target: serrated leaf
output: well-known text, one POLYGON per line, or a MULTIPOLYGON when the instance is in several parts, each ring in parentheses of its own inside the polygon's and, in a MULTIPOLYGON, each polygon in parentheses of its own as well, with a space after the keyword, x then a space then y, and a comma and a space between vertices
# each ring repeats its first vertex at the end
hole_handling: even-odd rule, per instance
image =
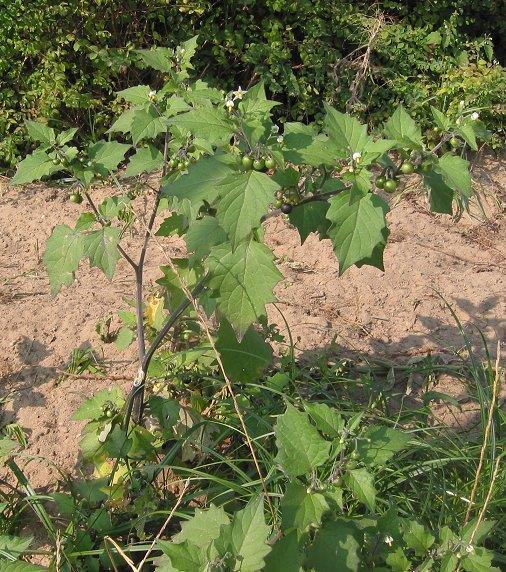
POLYGON ((255 381, 263 371, 272 361, 273 354, 272 349, 264 340, 262 336, 252 327, 248 329, 240 342, 236 338, 233 328, 226 320, 222 320, 218 332, 218 336, 215 344, 216 348, 220 355, 225 371, 232 381, 245 383, 255 381))
POLYGON ((126 457, 130 450, 132 445, 132 439, 128 438, 126 431, 116 424, 108 434, 103 446, 104 450, 110 458, 122 458, 126 457))
POLYGON ((204 200, 210 204, 218 197, 217 184, 233 171, 230 165, 216 157, 207 157, 190 166, 188 170, 188 174, 182 176, 172 183, 167 183, 163 185, 162 190, 163 196, 189 200, 194 208, 199 208, 203 205, 204 200))
POLYGON ((333 166, 339 158, 344 156, 342 148, 337 147, 325 134, 317 134, 312 126, 294 122, 285 123, 284 130, 284 142, 283 153, 286 160, 298 165, 308 164, 317 167, 322 165, 333 166))
POLYGON ((135 335, 131 328, 125 326, 120 329, 116 337, 115 344, 118 350, 122 351, 126 349, 133 341, 135 337, 135 335))
POLYGON ((88 151, 89 156, 97 165, 101 166, 106 170, 110 172, 116 169, 119 164, 123 159, 125 154, 130 147, 130 145, 120 143, 116 141, 104 141, 102 140, 89 146, 88 151))
POLYGON ((269 205, 274 202, 276 191, 281 187, 264 173, 253 171, 249 171, 245 173, 231 175, 220 182, 217 188, 220 198, 217 204, 217 212, 216 216, 221 226, 229 236, 230 241, 234 247, 245 238, 249 236, 252 230, 260 225, 261 218, 267 211, 269 205))
POLYGON ((350 191, 346 191, 330 199, 330 207, 327 213, 327 217, 332 223, 328 233, 339 261, 339 270, 340 274, 354 264, 369 264, 382 269, 382 256, 380 260, 374 258, 375 251, 384 245, 388 236, 386 217, 389 207, 381 198, 374 194, 369 194, 350 204, 351 195, 350 191))
POLYGON ((112 388, 111 390, 105 389, 99 392, 93 397, 85 401, 72 416, 72 419, 79 421, 80 420, 90 420, 97 419, 103 416, 104 412, 102 408, 106 403, 110 402, 119 409, 124 404, 124 399, 120 389, 118 388, 112 388))
POLYGON ((265 91, 265 83, 262 81, 248 89, 238 107, 246 115, 257 115, 268 116, 272 108, 280 104, 279 102, 268 100, 265 91))
POLYGON ((0 550, 3 552, 0 558, 0 562, 4 563, 3 557, 5 557, 7 552, 11 556, 18 558, 29 548, 33 541, 33 537, 26 537, 22 538, 17 536, 13 536, 4 534, 0 534, 0 550))
POLYGON ((313 544, 309 549, 306 564, 309 568, 315 572, 344 572, 349 571, 358 572, 360 564, 360 553, 359 532, 353 524, 344 520, 338 520, 333 522, 328 523, 321 529, 317 532, 313 544))
POLYGON ((126 101, 131 103, 135 105, 144 105, 150 101, 149 95, 151 91, 150 85, 138 85, 120 91, 115 94, 120 97, 126 101))
POLYGON ((367 166, 375 161, 384 154, 390 149, 395 146, 395 141, 386 139, 373 140, 370 136, 363 150, 362 155, 362 159, 360 164, 363 166, 367 166))
POLYGON ((119 229, 111 226, 106 226, 98 230, 92 232, 85 237, 84 242, 84 255, 88 257, 91 265, 102 270, 110 281, 114 274, 117 262, 120 256, 118 249, 120 234, 119 229))
POLYGON ((84 253, 84 244, 83 235, 71 228, 65 225, 58 225, 54 229, 46 244, 46 248, 43 258, 44 264, 48 273, 52 294, 57 294, 62 285, 70 285, 74 279, 74 274, 84 253))
POLYGON ((429 171, 423 175, 424 184, 430 189, 429 198, 431 211, 433 212, 445 214, 452 214, 453 210, 454 191, 445 183, 442 176, 434 171, 429 171))
POLYGON ((478 545, 484 541, 489 535, 492 530, 496 525, 496 521, 490 520, 482 520, 478 523, 478 518, 473 518, 463 527, 461 533, 461 537, 464 541, 469 542, 472 535, 473 539, 473 544, 478 545))
POLYGON ((109 220, 116 218, 123 209, 131 203, 130 199, 125 195, 121 196, 115 196, 106 198, 98 207, 98 210, 102 218, 109 220))
POLYGON ((405 110, 401 104, 385 124, 384 129, 388 138, 398 141, 402 147, 404 146, 420 148, 423 144, 422 134, 420 128, 405 110))
POLYGON ((210 272, 209 285, 217 299, 217 307, 232 325, 240 340, 249 326, 266 314, 265 306, 276 299, 273 293, 274 286, 281 280, 282 276, 274 263, 274 256, 268 247, 255 241, 242 243, 233 251, 229 243, 213 247, 209 256, 206 261, 206 265, 210 272), (260 275, 262 280, 257 280, 260 275))
POLYGON ((42 123, 36 121, 26 120, 25 124, 29 137, 34 141, 49 144, 53 143, 56 139, 54 129, 53 129, 42 123))
MULTIPOLYGON (((78 130, 77 128, 71 128, 58 134, 56 138, 57 143, 62 146, 64 145, 73 139, 78 130)), ((70 159, 68 152, 69 149, 76 149, 73 147, 70 148, 64 148, 67 149, 66 157, 70 159)), ((75 152, 77 154, 77 148, 75 152)), ((74 158, 76 157, 71 157, 74 158)))
POLYGON ((344 428, 344 421, 338 411, 323 403, 309 402, 304 403, 304 408, 316 425, 318 429, 330 437, 335 438, 340 438, 344 428))
POLYGON ((163 154, 155 147, 151 145, 147 147, 138 149, 135 154, 130 159, 127 167, 123 176, 126 177, 132 177, 145 172, 150 173, 159 170, 163 164, 163 154))
POLYGON ((451 124, 451 120, 442 112, 433 106, 431 106, 431 111, 435 122, 437 126, 443 131, 447 131, 451 124))
POLYGON ((472 189, 471 178, 469 170, 469 162, 458 156, 448 153, 440 157, 434 168, 442 177, 445 183, 452 189, 460 194, 465 199, 469 199, 472 194, 472 189))
POLYGON ((12 185, 19 185, 28 183, 39 180, 44 177, 52 174, 62 169, 61 165, 53 165, 52 160, 45 151, 38 149, 23 159, 17 166, 17 170, 14 176, 10 181, 12 185))
POLYGON ((411 568, 411 564, 401 547, 397 547, 394 552, 390 553, 386 558, 386 562, 390 568, 394 572, 408 572, 411 568))
POLYGON ((360 468, 347 471, 343 480, 345 486, 359 501, 363 503, 372 511, 374 511, 376 500, 376 493, 373 476, 364 468, 360 468))
POLYGON ((181 214, 173 213, 163 221, 160 226, 156 233, 155 232, 156 236, 170 236, 176 234, 180 236, 184 233, 187 228, 187 220, 185 216, 181 214))
POLYGON ((152 106, 148 110, 142 109, 136 110, 133 117, 130 131, 134 145, 137 145, 142 139, 152 139, 167 129, 166 120, 158 115, 156 111, 152 106))
POLYGON ((130 133, 132 124, 136 109, 127 109, 117 118, 113 124, 106 133, 120 132, 124 134, 130 133))
POLYGON ((271 551, 267 556, 265 560, 265 565, 264 572, 300 572, 302 564, 302 557, 299 550, 298 536, 297 531, 292 531, 283 537, 274 544, 271 551))
POLYGON ((326 236, 330 223, 326 217, 329 206, 328 202, 324 201, 312 201, 299 206, 295 206, 289 214, 289 221, 298 230, 301 240, 302 245, 309 235, 314 232, 319 234, 321 239, 326 236))
POLYGON ((330 443, 323 439, 316 429, 309 421, 306 413, 300 412, 291 405, 287 403, 286 412, 278 417, 274 429, 278 451, 276 459, 289 476, 295 477, 309 473, 328 460, 330 449, 330 443))
POLYGON ((221 244, 227 240, 227 236, 225 232, 221 227, 215 217, 207 216, 191 224, 186 234, 185 239, 186 244, 189 251, 194 253, 196 259, 201 260, 209 254, 213 246, 221 244))
POLYGON ((315 492, 308 492, 307 487, 297 482, 292 482, 287 487, 281 503, 282 517, 282 526, 283 530, 288 530, 294 528, 303 533, 311 525, 318 526, 320 525, 324 514, 330 510, 330 508, 325 498, 321 493, 315 492))
POLYGON ((230 547, 233 555, 235 556, 237 564, 235 569, 244 572, 256 572, 264 567, 264 559, 272 548, 267 544, 267 540, 269 533, 269 528, 265 522, 264 513, 264 503, 262 497, 257 497, 248 502, 245 508, 235 513, 231 524, 230 537, 230 547))
POLYGON ((409 434, 403 431, 383 426, 369 426, 361 436, 357 443, 357 451, 361 460, 368 465, 384 465, 397 452, 405 449, 411 438, 409 434))
POLYGON ((405 542, 408 547, 414 550, 417 556, 423 556, 429 549, 433 545, 435 538, 424 526, 415 521, 408 521, 404 524, 403 531, 403 537, 405 542))
POLYGON ((176 544, 161 540, 159 540, 157 545, 165 555, 155 560, 156 570, 159 572, 203 572, 207 561, 206 554, 197 546, 188 543, 176 544))
POLYGON ((355 118, 349 115, 339 112, 328 104, 325 104, 326 115, 324 121, 325 130, 336 146, 345 150, 346 154, 350 156, 356 152, 362 153, 368 141, 367 130, 367 126, 362 124, 355 118))
POLYGON ((466 142, 470 146, 472 150, 477 151, 478 149, 475 132, 471 123, 465 123, 455 128, 455 130, 466 142))
POLYGON ((183 522, 181 526, 181 531, 172 538, 173 542, 180 543, 187 541, 205 551, 215 539, 219 537, 221 526, 229 524, 230 521, 222 507, 217 507, 212 504, 207 510, 196 509, 193 517, 188 520, 183 522))
POLYGON ((228 141, 234 132, 234 125, 224 109, 210 108, 194 108, 192 110, 168 119, 169 124, 188 131, 194 135, 214 143, 224 142, 228 141))
POLYGON ((459 560, 455 554, 450 552, 445 554, 441 560, 439 572, 455 572, 458 566, 459 560))
POLYGON ((460 563, 463 569, 467 572, 500 572, 499 568, 492 566, 493 553, 487 549, 478 547, 474 549, 474 551, 466 554, 460 563))
POLYGON ((148 50, 144 49, 135 51, 141 58, 146 65, 158 71, 165 72, 169 72, 173 69, 174 65, 172 58, 174 54, 173 50, 162 47, 156 47, 148 50))

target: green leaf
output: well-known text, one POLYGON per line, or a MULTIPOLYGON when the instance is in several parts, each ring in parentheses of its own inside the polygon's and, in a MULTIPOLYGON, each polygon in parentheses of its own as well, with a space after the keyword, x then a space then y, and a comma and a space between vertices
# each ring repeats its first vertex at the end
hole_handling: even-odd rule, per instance
POLYGON ((386 558, 386 562, 390 568, 394 572, 408 572, 411 568, 411 564, 401 547, 397 547, 395 551, 389 554, 386 558))
POLYGON ((190 252, 194 252, 196 259, 201 260, 209 254, 212 247, 221 244, 227 240, 227 236, 225 232, 221 227, 215 217, 206 216, 201 219, 193 222, 186 233, 185 240, 187 247, 190 252))
POLYGON ((104 141, 102 140, 89 146, 88 151, 89 157, 98 165, 102 167, 107 171, 110 172, 116 169, 118 165, 123 159, 125 154, 130 147, 130 145, 121 143, 114 141, 104 141))
POLYGON ((165 436, 169 439, 173 434, 172 429, 179 419, 181 406, 177 401, 159 396, 151 396, 148 401, 150 413, 158 420, 165 436))
POLYGON ((130 133, 132 124, 136 109, 127 109, 120 115, 106 133, 120 132, 124 134, 130 133))
POLYGON ((114 274, 117 262, 120 256, 118 249, 120 234, 119 229, 110 226, 106 226, 98 230, 92 232, 85 237, 84 242, 84 255, 88 257, 91 265, 102 270, 110 281, 114 274))
POLYGON ((61 170, 61 165, 53 165, 52 160, 43 150, 38 149, 26 157, 17 166, 17 170, 14 176, 11 180, 11 185, 17 185, 26 184, 40 179, 61 170))
POLYGON ((361 124, 356 118, 339 112, 329 105, 325 104, 326 115, 324 121, 325 130, 337 147, 344 150, 349 157, 356 152, 362 153, 368 141, 367 130, 367 126, 361 124))
POLYGON ((273 293, 274 286, 281 280, 282 276, 273 261, 273 254, 267 246, 254 241, 241 243, 233 252, 229 243, 213 247, 205 264, 210 272, 209 285, 217 299, 218 310, 226 317, 233 327, 240 340, 249 326, 265 315, 265 306, 276 299, 273 293), (260 275, 262 280, 257 280, 260 275))
POLYGON ((492 566, 493 553, 487 549, 477 547, 471 552, 466 554, 461 561, 462 568, 467 572, 500 572, 500 569, 492 566))
POLYGON ((386 221, 386 214, 389 210, 388 206, 381 198, 374 194, 369 194, 350 204, 351 195, 350 191, 346 191, 330 199, 330 207, 327 213, 327 217, 332 223, 328 233, 339 261, 339 270, 340 274, 354 264, 358 265, 369 264, 382 269, 382 256, 378 259, 373 258, 378 247, 383 247, 388 236, 388 231, 386 221))
POLYGON ((306 486, 296 482, 292 482, 287 487, 281 503, 282 517, 282 526, 283 530, 288 530, 294 528, 303 533, 311 525, 320 526, 324 514, 330 510, 330 507, 322 494, 315 492, 309 492, 306 486))
POLYGON ((184 233, 187 228, 187 220, 185 216, 181 214, 172 213, 171 215, 164 220, 155 234, 158 236, 171 236, 175 234, 180 236, 184 233))
POLYGON ((456 127, 455 131, 465 140, 472 150, 477 151, 478 147, 474 130, 471 124, 466 123, 456 127))
POLYGON ((54 129, 53 129, 42 123, 30 120, 26 120, 25 123, 29 137, 34 141, 40 142, 48 145, 54 143, 56 139, 54 129))
POLYGON ((188 174, 183 175, 174 182, 164 184, 162 188, 163 196, 189 200, 194 208, 200 208, 205 201, 210 204, 218 197, 217 184, 233 171, 230 165, 216 157, 205 157, 189 167, 188 174))
POLYGON ((98 210, 102 218, 109 220, 116 218, 122 210, 130 204, 130 200, 127 195, 121 196, 107 197, 98 207, 98 210))
POLYGON ((54 229, 46 244, 46 248, 43 258, 44 264, 48 273, 52 294, 57 294, 63 285, 70 285, 74 279, 74 274, 84 253, 84 244, 83 235, 71 228, 65 225, 58 225, 54 229))
POLYGON ((213 143, 227 142, 235 131, 234 125, 224 109, 210 108, 195 108, 185 113, 173 117, 168 120, 169 125, 173 125, 179 128, 191 132, 194 136, 203 138, 213 143))
POLYGON ((235 513, 232 523, 230 525, 230 548, 232 553, 236 558, 237 564, 235 569, 244 572, 256 572, 263 569, 264 563, 264 559, 272 548, 267 544, 267 540, 269 533, 269 528, 265 522, 264 513, 264 503, 262 497, 257 497, 249 501, 245 508, 235 513))
POLYGON ((225 371, 232 381, 245 383, 256 381, 263 371, 272 361, 272 348, 265 342, 263 338, 254 328, 250 327, 246 332, 241 341, 237 341, 236 336, 232 327, 226 320, 222 320, 218 332, 218 336, 215 344, 221 358, 225 371))
POLYGON ((147 147, 138 149, 135 154, 131 158, 123 176, 126 177, 132 177, 145 172, 150 173, 159 170, 163 164, 163 155, 155 146, 150 145, 147 147))
POLYGON ((473 544, 478 545, 484 541, 485 541, 496 524, 496 521, 490 520, 481 520, 477 527, 477 518, 473 518, 463 527, 461 533, 461 537, 464 541, 469 542, 472 535, 473 539, 473 544))
POLYGON ((316 425, 318 429, 330 437, 335 438, 341 437, 344 427, 344 421, 338 411, 323 403, 309 402, 304 403, 304 408, 316 425))
POLYGON ((219 183, 217 188, 220 199, 217 205, 217 218, 221 226, 228 235, 234 248, 245 238, 249 236, 252 230, 260 225, 261 218, 267 211, 269 205, 274 202, 276 192, 280 187, 267 174, 251 170, 245 173, 231 175, 219 183))
POLYGON ((105 389, 99 392, 93 397, 85 401, 77 410, 71 418, 77 421, 82 420, 92 420, 101 418, 104 415, 103 406, 109 402, 119 409, 123 406, 124 400, 121 390, 116 387, 109 390, 105 389))
POLYGON ((126 457, 130 450, 132 445, 132 439, 128 438, 126 431, 116 424, 108 434, 104 444, 104 450, 110 458, 122 458, 126 457))
POLYGON ((196 509, 193 517, 188 520, 183 522, 181 526, 181 531, 172 538, 173 542, 180 543, 187 541, 203 550, 207 549, 215 539, 219 538, 221 526, 229 524, 229 519, 222 507, 217 507, 211 504, 208 510, 196 509))
POLYGON ((446 131, 450 128, 451 124, 451 120, 442 112, 435 107, 431 106, 431 110, 434 120, 436 124, 442 131, 446 131))
POLYGON ((265 565, 264 572, 300 572, 302 564, 302 558, 299 551, 297 531, 292 531, 283 537, 274 544, 271 551, 267 556, 265 560, 265 565))
POLYGON ((302 245, 312 232, 319 233, 320 238, 325 238, 330 224, 326 216, 329 206, 328 202, 324 201, 312 201, 299 206, 295 206, 289 214, 289 222, 298 230, 301 240, 302 245))
POLYGON ((166 120, 158 115, 158 114, 152 105, 148 110, 142 109, 138 110, 134 113, 130 132, 135 146, 142 140, 147 138, 152 139, 167 129, 166 120))
POLYGON ((340 572, 351 571, 355 572, 359 570, 360 562, 360 536, 358 531, 352 523, 341 519, 336 521, 328 523, 321 529, 317 532, 313 543, 308 552, 308 558, 306 562, 306 566, 315 572, 340 572))
POLYGON ((348 470, 343 479, 345 487, 361 502, 365 504, 371 511, 374 511, 376 500, 376 491, 374 487, 374 480, 372 475, 364 468, 348 470))
POLYGON ((265 83, 261 81, 249 89, 248 89, 238 107, 242 111, 244 115, 255 115, 268 116, 272 108, 280 104, 279 102, 268 100, 265 91, 265 83))
POLYGON ((415 521, 408 521, 404 524, 403 531, 403 537, 405 542, 408 547, 414 550, 417 556, 423 556, 429 549, 433 545, 435 538, 424 526, 415 521))
POLYGON ((423 146, 423 140, 420 128, 405 110, 403 106, 399 106, 386 123, 384 129, 388 138, 396 140, 403 146, 419 148, 423 146))
POLYGON ((371 466, 378 465, 384 465, 398 451, 405 449, 411 438, 408 433, 395 429, 382 426, 369 426, 362 435, 357 444, 357 449, 360 459, 366 464, 371 466))
POLYGON ((459 561, 456 555, 452 552, 448 552, 442 557, 439 572, 454 572, 457 568, 459 561))
POLYGON ((444 181, 450 188, 459 193, 465 199, 469 199, 472 193, 471 177, 469 171, 469 162, 458 156, 447 153, 440 158, 434 168, 442 177, 444 181))
POLYGON ((375 140, 369 137, 367 142, 362 153, 362 157, 361 166, 367 166, 376 161, 380 157, 384 154, 390 149, 395 146, 395 141, 384 139, 375 140))
POLYGON ((337 146, 326 135, 322 134, 318 135, 313 126, 300 123, 289 123, 284 124, 284 142, 283 153, 286 160, 298 165, 302 165, 306 164, 317 167, 322 165, 333 166, 336 164, 336 160, 343 156, 342 148, 337 146))
POLYGON ((158 71, 165 72, 169 72, 175 67, 172 59, 174 54, 173 50, 162 47, 156 47, 150 49, 134 50, 142 59, 146 66, 150 67, 158 71))
POLYGON ((126 101, 131 103, 135 105, 143 105, 150 102, 149 94, 151 93, 151 89, 149 85, 138 85, 120 91, 115 94, 120 97, 126 101))
POLYGON ((322 438, 314 426, 309 422, 307 414, 299 411, 288 403, 285 412, 277 418, 275 428, 276 443, 278 450, 276 459, 283 469, 289 476, 294 477, 309 473, 327 461, 329 457, 330 443, 322 438))
POLYGON ((188 543, 180 544, 176 544, 165 541, 159 540, 157 545, 165 555, 155 560, 156 570, 159 572, 204 572, 207 561, 206 554, 197 546, 188 543))
POLYGON ((424 184, 430 189, 429 198, 431 211, 433 212, 445 214, 452 214, 453 210, 452 206, 454 198, 454 192, 444 181, 442 176, 434 171, 429 171, 423 175, 424 184))
POLYGON ((124 326, 119 331, 116 338, 115 343, 116 347, 121 351, 125 350, 133 341, 135 337, 135 335, 132 329, 128 327, 124 326))
POLYGON ((13 452, 17 448, 19 444, 15 441, 9 437, 5 436, 0 438, 0 461, 10 457, 13 452))
POLYGON ((3 552, 0 556, 0 562, 4 563, 3 557, 7 556, 4 554, 7 553, 11 556, 17 558, 20 556, 29 548, 33 541, 33 537, 27 537, 23 538, 15 536, 5 535, 7 534, 0 534, 0 550, 3 552))

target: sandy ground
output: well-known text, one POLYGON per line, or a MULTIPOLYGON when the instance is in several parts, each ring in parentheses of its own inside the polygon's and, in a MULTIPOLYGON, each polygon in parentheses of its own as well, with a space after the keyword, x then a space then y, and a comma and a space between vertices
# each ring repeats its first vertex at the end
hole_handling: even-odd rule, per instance
MULTIPOLYGON (((504 209, 505 161, 487 159, 473 170, 487 215, 485 219, 475 205, 474 216, 466 215, 456 224, 449 217, 429 214, 419 199, 408 197, 394 207, 390 215, 391 239, 385 254, 385 273, 370 267, 350 269, 340 278, 330 244, 311 236, 302 247, 297 233, 281 219, 268 221, 267 235, 285 279, 278 287, 279 306, 290 326, 299 350, 306 353, 327 348, 334 339, 339 355, 361 352, 373 357, 404 359, 429 352, 458 350, 463 345, 456 324, 437 292, 452 306, 464 324, 478 326, 493 347, 504 335, 504 289, 506 232, 502 213, 504 209)), ((34 486, 43 486, 59 477, 53 464, 71 473, 77 469, 80 425, 70 418, 83 399, 116 382, 127 388, 136 369, 134 348, 120 354, 113 344, 101 344, 94 326, 103 317, 127 306, 121 300, 132 297, 133 281, 128 265, 120 260, 118 273, 111 284, 100 272, 83 265, 74 284, 54 298, 50 296, 48 280, 40 261, 45 242, 55 224, 72 223, 86 207, 69 204, 66 190, 36 184, 22 189, 5 186, 0 195, 0 372, 3 421, 17 421, 29 435, 28 455, 45 456, 49 461, 30 461, 27 471, 34 486), (92 346, 103 354, 109 373, 120 381, 70 379, 56 386, 55 381, 74 348, 92 346)), ((164 257, 154 248, 148 257, 146 292, 160 274, 158 268, 164 257)), ((182 255, 181 243, 165 240, 168 254, 182 255)), ((137 233, 127 239, 127 251, 136 252, 141 242, 137 233)), ((278 310, 270 307, 270 319, 282 325, 278 310)), ((470 329, 473 339, 479 345, 477 330, 470 329)))

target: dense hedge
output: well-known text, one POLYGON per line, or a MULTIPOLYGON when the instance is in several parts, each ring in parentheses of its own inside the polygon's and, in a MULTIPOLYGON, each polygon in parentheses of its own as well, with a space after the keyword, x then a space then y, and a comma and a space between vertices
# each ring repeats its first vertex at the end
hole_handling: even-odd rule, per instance
POLYGON ((207 0, 99 0, 88 2, 81 0, 8 0, 0 12, 0 163, 8 166, 25 143, 23 118, 50 117, 56 122, 80 123, 85 134, 97 134, 113 111, 114 91, 141 81, 155 81, 141 69, 136 70, 134 48, 155 45, 173 46, 199 32, 199 72, 231 86, 244 85, 254 76, 263 76, 272 92, 286 103, 279 113, 297 119, 313 117, 323 97, 339 107, 367 115, 372 122, 383 118, 400 100, 423 121, 428 101, 454 106, 461 98, 490 109, 484 112, 497 131, 505 114, 500 105, 506 85, 504 71, 496 61, 503 59, 506 19, 502 13, 504 3, 493 0, 383 1, 303 0, 250 0, 214 2, 207 0), (371 35, 381 15, 382 21, 374 41, 363 80, 350 102, 350 92, 371 35))

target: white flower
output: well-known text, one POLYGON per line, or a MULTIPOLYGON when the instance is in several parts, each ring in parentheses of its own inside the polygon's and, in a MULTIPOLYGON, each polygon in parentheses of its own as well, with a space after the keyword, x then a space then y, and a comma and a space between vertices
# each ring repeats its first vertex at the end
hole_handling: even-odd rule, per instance
POLYGON ((244 95, 245 94, 248 92, 246 90, 242 90, 241 86, 239 86, 237 90, 232 92, 233 96, 235 101, 237 99, 242 100, 244 95))
POLYGON ((150 92, 149 90, 148 97, 151 101, 152 100, 154 99, 156 95, 156 91, 151 90, 150 92))
POLYGON ((274 133, 278 133, 280 128, 279 127, 277 124, 273 124, 271 128, 271 131, 274 133))
POLYGON ((230 111, 234 108, 234 101, 231 99, 227 99, 225 103, 225 107, 230 111))
POLYGON ((474 546, 470 544, 468 544, 465 548, 466 552, 469 553, 475 552, 474 551, 474 546))
POLYGON ((354 173, 355 172, 355 168, 353 166, 349 166, 348 169, 348 170, 350 173, 354 173))
POLYGON ((362 156, 360 152, 354 152, 352 156, 352 158, 354 161, 358 161, 362 156))
POLYGON ((278 139, 276 139, 279 144, 282 144, 284 140, 284 137, 281 135, 276 138, 278 139))
POLYGON ((473 112, 471 115, 471 119, 474 121, 476 121, 479 117, 479 113, 477 112, 473 112))
POLYGON ((385 535, 384 542, 389 546, 391 546, 392 545, 394 540, 392 536, 388 535, 386 537, 385 535))

